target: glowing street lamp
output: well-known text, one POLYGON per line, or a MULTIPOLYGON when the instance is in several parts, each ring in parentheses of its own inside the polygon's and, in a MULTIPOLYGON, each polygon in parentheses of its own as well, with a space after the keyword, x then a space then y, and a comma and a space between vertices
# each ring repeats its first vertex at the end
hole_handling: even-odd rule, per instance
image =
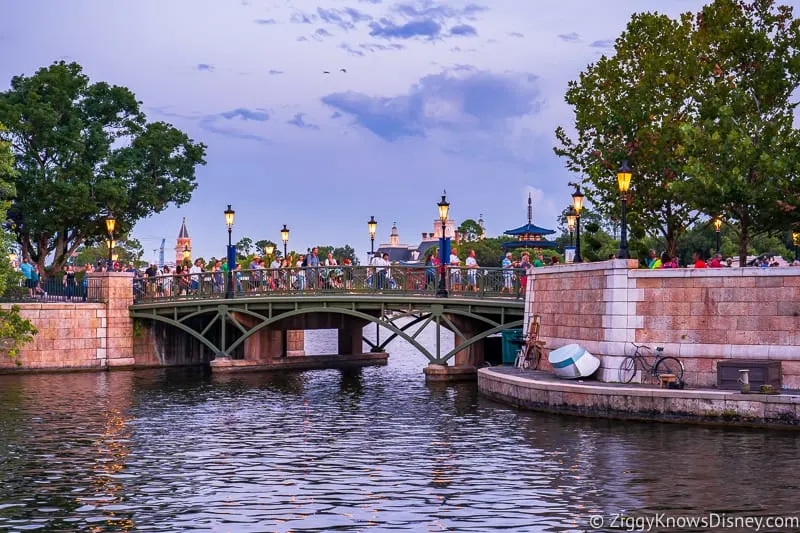
POLYGON ((112 254, 114 246, 113 241, 113 236, 116 224, 116 221, 110 210, 105 220, 105 223, 108 236, 108 260, 107 269, 110 270, 112 266, 113 262, 112 254))
POLYGON ((800 231, 793 231, 792 236, 793 243, 795 248, 795 259, 796 261, 800 261, 800 231))
MULTIPOLYGON (((437 203, 442 231, 442 243, 444 244, 445 240, 446 224, 448 217, 450 204, 446 199, 446 191, 443 191, 443 193, 441 201, 437 203)), ((444 246, 440 246, 440 278, 439 287, 437 293, 437 297, 448 297, 448 292, 446 288, 445 267, 444 246)))
POLYGON ((371 243, 370 254, 374 256, 374 242, 376 231, 377 226, 377 222, 374 218, 374 216, 371 216, 368 222, 368 230, 370 235, 371 243))
POLYGON ((280 232, 284 248, 284 258, 287 258, 287 245, 289 238, 289 231, 290 231, 284 223, 283 227, 280 232))
POLYGON ((566 219, 567 218, 568 229, 570 236, 570 245, 573 246, 573 233, 575 229, 576 223, 578 216, 573 206, 570 206, 566 219))
POLYGON ((191 256, 191 251, 188 246, 187 244, 182 252, 184 262, 186 262, 190 260, 191 256))
POLYGON ((617 178, 619 190, 621 195, 622 207, 621 233, 620 248, 617 257, 621 259, 629 259, 630 257, 628 246, 626 217, 627 215, 627 204, 629 200, 629 190, 632 176, 632 172, 626 159, 617 171, 617 178))
POLYGON ((227 255, 229 259, 228 263, 226 295, 226 298, 233 298, 233 293, 232 272, 235 268, 235 254, 232 253, 232 228, 234 224, 235 212, 229 203, 225 212, 224 210, 225 221, 228 233, 228 244, 227 255), (234 257, 234 261, 229 260, 234 257))
POLYGON ((714 217, 713 223, 716 235, 716 249, 717 253, 720 253, 721 245, 721 235, 720 237, 721 231, 722 221, 720 217, 714 217))
POLYGON ((580 220, 581 216, 580 214, 582 209, 585 196, 581 191, 579 184, 574 184, 575 190, 572 195, 573 201, 573 210, 575 214, 575 253, 573 263, 582 263, 583 261, 581 254, 580 244, 580 220))

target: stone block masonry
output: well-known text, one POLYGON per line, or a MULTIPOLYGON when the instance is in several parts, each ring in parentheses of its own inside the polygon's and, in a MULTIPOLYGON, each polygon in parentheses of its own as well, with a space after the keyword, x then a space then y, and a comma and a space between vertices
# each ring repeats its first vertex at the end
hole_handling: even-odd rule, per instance
POLYGON ((526 318, 535 313, 541 316, 541 334, 550 349, 577 342, 602 359, 599 377, 605 381, 616 381, 621 358, 633 351, 631 342, 653 346, 663 346, 665 354, 679 357, 685 365, 685 381, 693 387, 713 387, 716 383, 716 362, 732 358, 781 360, 784 388, 800 390, 800 268, 774 268, 672 269, 652 270, 636 269, 636 261, 615 260, 602 262, 535 269, 530 273, 526 301, 526 318))
MULTIPOLYGON (((32 343, 24 346, 19 357, 20 365, 6 357, 0 357, 0 371, 65 370, 96 370, 108 368, 132 366, 136 364, 133 347, 133 320, 129 317, 128 306, 132 304, 132 273, 94 273, 90 275, 101 280, 101 303, 20 303, 21 316, 32 321, 39 331, 32 343)), ((12 304, 1 304, 8 308, 12 304)))

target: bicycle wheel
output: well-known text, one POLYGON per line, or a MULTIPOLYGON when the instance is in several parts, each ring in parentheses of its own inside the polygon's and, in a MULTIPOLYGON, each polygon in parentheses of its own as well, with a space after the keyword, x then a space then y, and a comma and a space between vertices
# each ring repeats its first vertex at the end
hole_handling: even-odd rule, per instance
POLYGON ((672 374, 676 376, 678 383, 681 383, 684 371, 683 365, 677 358, 671 357, 663 357, 657 361, 654 371, 655 375, 660 379, 660 376, 664 374, 672 374))
POLYGON ((526 350, 524 345, 518 349, 514 365, 515 368, 524 369, 524 363, 526 355, 526 350))
POLYGON ((623 383, 630 383, 633 379, 636 373, 636 359, 632 356, 626 356, 619 368, 619 381, 623 383))
POLYGON ((537 344, 532 346, 528 350, 528 357, 527 357, 530 370, 536 370, 542 357, 542 350, 541 346, 537 344))

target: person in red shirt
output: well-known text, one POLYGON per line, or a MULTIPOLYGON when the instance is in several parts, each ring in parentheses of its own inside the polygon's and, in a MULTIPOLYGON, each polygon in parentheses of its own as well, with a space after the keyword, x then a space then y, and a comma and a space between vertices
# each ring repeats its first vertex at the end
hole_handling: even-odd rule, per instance
POLYGON ((708 265, 708 268, 723 268, 724 266, 722 260, 722 256, 720 253, 716 253, 710 261, 708 265))
POLYGON ((694 251, 693 256, 694 268, 708 268, 706 264, 702 259, 699 253, 694 251))

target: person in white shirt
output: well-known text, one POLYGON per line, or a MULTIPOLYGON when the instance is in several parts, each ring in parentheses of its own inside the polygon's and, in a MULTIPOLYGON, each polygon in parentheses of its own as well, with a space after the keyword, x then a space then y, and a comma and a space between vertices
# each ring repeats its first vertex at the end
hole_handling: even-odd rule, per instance
POLYGON ((191 289, 194 291, 198 291, 200 288, 201 277, 200 275, 203 271, 202 262, 198 258, 194 264, 190 267, 189 272, 191 275, 191 289))
POLYGON ((464 288, 468 291, 471 287, 474 292, 478 292, 477 281, 477 270, 478 264, 475 255, 475 251, 471 250, 465 262, 467 270, 468 285, 464 288))
POLYGON ((462 287, 461 286, 462 279, 461 278, 461 262, 457 254, 457 249, 452 247, 449 261, 451 290, 455 290, 460 291, 462 287))
POLYGON ((384 260, 382 256, 378 253, 373 255, 373 256, 370 262, 371 266, 375 267, 373 279, 374 286, 379 290, 383 289, 385 285, 386 275, 385 267, 387 263, 384 260))

